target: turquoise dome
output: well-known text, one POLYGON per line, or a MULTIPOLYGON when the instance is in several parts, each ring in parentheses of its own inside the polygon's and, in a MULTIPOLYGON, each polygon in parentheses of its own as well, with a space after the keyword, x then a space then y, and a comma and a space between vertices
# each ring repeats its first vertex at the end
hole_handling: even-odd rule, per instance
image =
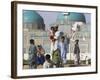
POLYGON ((23 18, 25 23, 31 23, 39 21, 38 20, 42 22, 43 22, 43 20, 41 16, 35 11, 31 10, 24 10, 23 13, 23 18))
POLYGON ((57 20, 64 20, 65 18, 64 14, 60 14, 57 16, 57 20))
POLYGON ((57 20, 64 20, 66 18, 64 17, 67 16, 67 20, 70 21, 80 21, 86 23, 86 20, 84 14, 82 13, 69 12, 67 15, 66 14, 62 14, 62 13, 58 15, 57 20))
POLYGON ((23 22, 26 23, 37 24, 38 25, 37 28, 41 29, 43 29, 44 31, 45 26, 43 18, 35 11, 33 10, 23 10, 23 22), (40 27, 41 27, 42 28, 40 28, 40 27))
POLYGON ((68 20, 73 21, 78 21, 86 23, 86 21, 85 17, 83 13, 78 13, 73 12, 69 13, 69 14, 67 18, 68 20))

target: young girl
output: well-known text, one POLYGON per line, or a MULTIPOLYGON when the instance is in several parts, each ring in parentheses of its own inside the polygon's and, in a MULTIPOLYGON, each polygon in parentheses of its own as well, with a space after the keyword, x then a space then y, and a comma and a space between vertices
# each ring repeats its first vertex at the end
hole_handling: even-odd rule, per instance
POLYGON ((49 32, 50 40, 52 41, 54 37, 55 33, 55 28, 53 27, 51 27, 49 32))

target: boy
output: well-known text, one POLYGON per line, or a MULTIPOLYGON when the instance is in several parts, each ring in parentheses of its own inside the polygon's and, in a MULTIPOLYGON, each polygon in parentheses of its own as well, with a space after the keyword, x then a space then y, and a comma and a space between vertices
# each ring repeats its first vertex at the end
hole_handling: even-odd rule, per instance
POLYGON ((37 49, 35 45, 35 43, 33 39, 30 40, 29 55, 29 67, 30 69, 37 68, 36 60, 37 54, 37 49))
POLYGON ((75 59, 74 64, 79 65, 80 63, 80 50, 78 42, 79 44, 79 40, 78 39, 74 41, 77 42, 75 44, 74 51, 75 59))
POLYGON ((48 53, 45 57, 45 61, 43 65, 43 68, 53 68, 53 63, 50 58, 50 55, 48 53))
POLYGON ((67 48, 67 42, 65 42, 65 37, 63 36, 62 35, 61 40, 59 44, 59 47, 61 52, 60 56, 61 54, 61 59, 63 64, 66 64, 66 60, 67 48))

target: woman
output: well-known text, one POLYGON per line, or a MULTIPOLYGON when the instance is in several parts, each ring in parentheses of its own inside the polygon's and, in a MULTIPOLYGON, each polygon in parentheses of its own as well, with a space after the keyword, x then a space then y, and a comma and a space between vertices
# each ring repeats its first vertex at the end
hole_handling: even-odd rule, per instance
POLYGON ((41 45, 38 45, 37 48, 37 64, 39 65, 43 65, 43 64, 45 60, 44 56, 45 52, 45 51, 41 45))

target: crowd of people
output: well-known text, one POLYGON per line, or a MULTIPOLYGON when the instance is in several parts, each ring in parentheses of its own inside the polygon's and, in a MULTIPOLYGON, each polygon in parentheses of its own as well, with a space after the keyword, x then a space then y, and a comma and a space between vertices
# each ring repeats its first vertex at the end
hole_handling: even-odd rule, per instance
MULTIPOLYGON (((60 67, 64 67, 64 64, 67 64, 67 54, 69 49, 70 39, 71 38, 66 37, 66 34, 65 36, 64 32, 58 30, 59 26, 57 24, 56 26, 52 26, 49 31, 49 37, 51 45, 50 49, 50 53, 45 55, 45 49, 43 49, 42 45, 40 45, 36 46, 35 43, 34 39, 32 39, 30 40, 29 55, 29 65, 30 69, 35 68, 37 68, 38 65, 43 65, 43 68, 49 68, 60 67)), ((75 41, 74 51, 73 51, 75 55, 75 61, 74 59, 75 64, 80 64, 80 52, 79 43, 78 45, 79 41, 78 39, 76 40, 75 41)))

